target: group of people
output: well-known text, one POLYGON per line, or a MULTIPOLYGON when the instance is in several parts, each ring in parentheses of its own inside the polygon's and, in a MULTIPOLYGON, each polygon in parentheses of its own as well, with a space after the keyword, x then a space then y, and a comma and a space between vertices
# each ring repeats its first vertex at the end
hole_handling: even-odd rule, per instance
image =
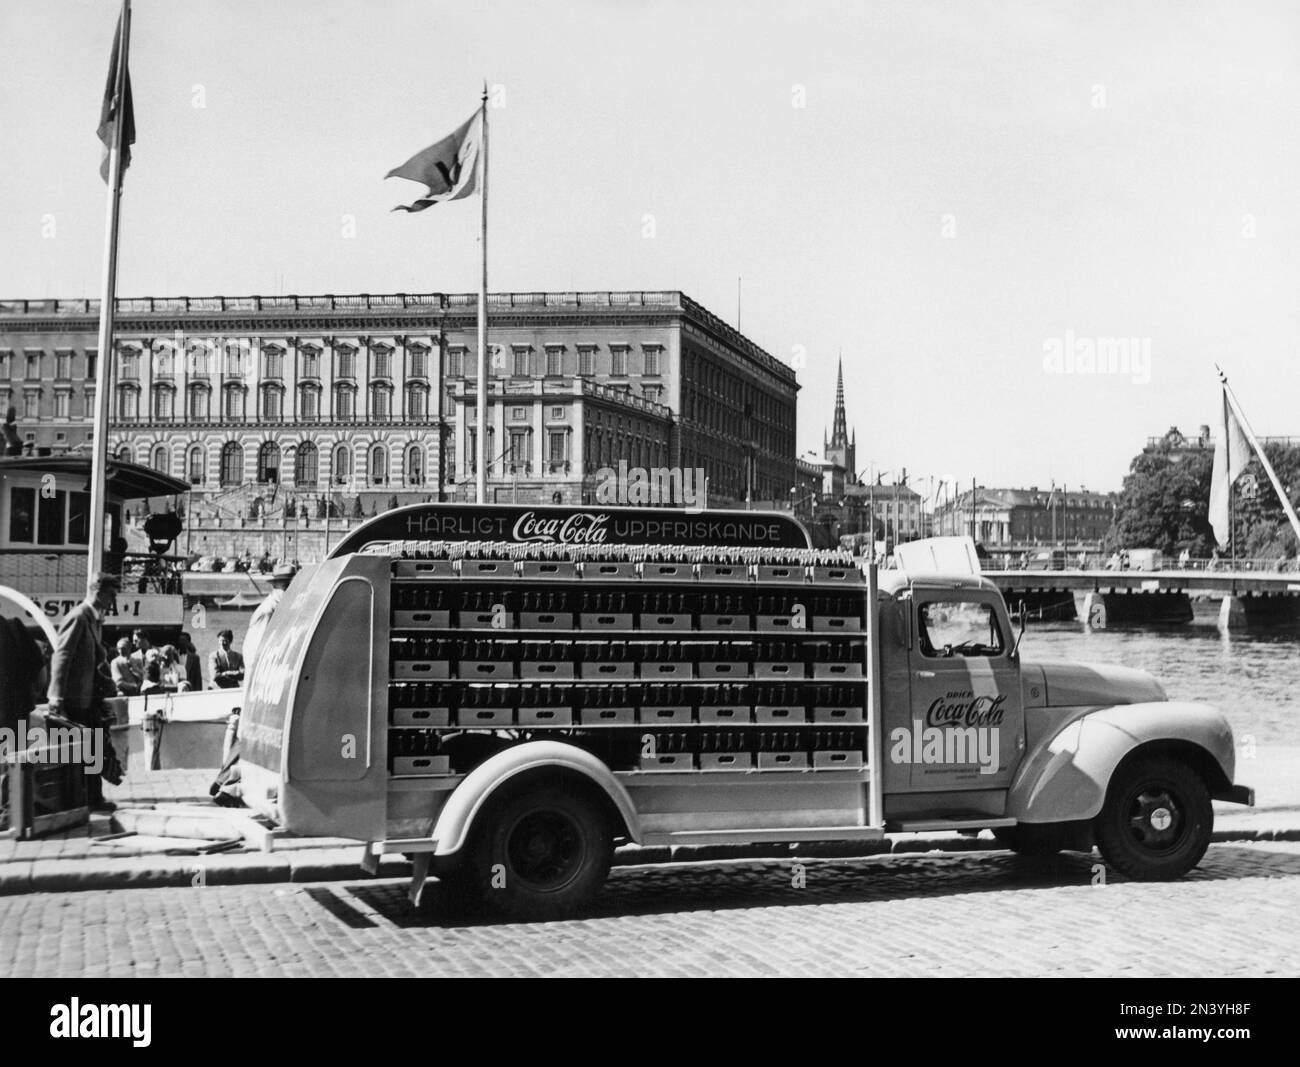
POLYGON ((132 696, 157 692, 183 692, 202 688, 201 660, 188 633, 181 634, 177 645, 154 647, 142 629, 135 629, 131 636, 120 638, 116 645, 117 656, 110 661, 110 676, 118 696, 132 696))

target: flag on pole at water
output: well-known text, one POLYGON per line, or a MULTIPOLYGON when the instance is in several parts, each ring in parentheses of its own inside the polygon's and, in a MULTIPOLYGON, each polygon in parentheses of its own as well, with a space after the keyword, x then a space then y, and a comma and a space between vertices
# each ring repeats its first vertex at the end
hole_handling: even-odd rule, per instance
POLYGON ((409 205, 400 205, 392 209, 410 212, 421 211, 437 203, 465 198, 477 192, 477 165, 482 136, 482 109, 450 134, 390 171, 384 178, 401 177, 424 184, 429 192, 409 205))
POLYGON ((135 143, 135 126, 131 88, 126 56, 122 54, 122 21, 120 17, 115 31, 106 85, 97 134, 104 146, 104 153, 100 171, 103 181, 109 182, 109 161, 110 149, 115 140, 117 123, 121 123, 121 171, 125 171, 131 160, 130 146, 135 143))
POLYGON ((1231 534, 1230 499, 1232 486, 1248 465, 1252 455, 1251 446, 1229 402, 1225 386, 1222 399, 1214 453, 1209 506, 1209 517, 1216 540, 1221 545, 1227 545, 1231 534))

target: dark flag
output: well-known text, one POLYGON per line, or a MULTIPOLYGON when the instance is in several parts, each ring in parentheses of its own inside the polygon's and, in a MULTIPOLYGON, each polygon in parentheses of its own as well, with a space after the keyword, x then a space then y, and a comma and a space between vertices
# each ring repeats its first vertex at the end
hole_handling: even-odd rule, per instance
POLYGON ((109 155, 117 130, 117 124, 121 122, 121 171, 125 172, 131 160, 130 146, 135 143, 135 128, 130 80, 125 54, 120 56, 122 23, 120 18, 115 32, 99 127, 97 133, 105 149, 100 171, 102 179, 107 183, 109 179, 109 155))
POLYGON ((409 205, 402 205, 393 209, 411 212, 422 211, 437 203, 465 198, 477 191, 477 170, 478 152, 482 137, 482 113, 481 109, 451 134, 418 153, 400 166, 390 171, 385 177, 401 177, 424 184, 429 193, 409 205))

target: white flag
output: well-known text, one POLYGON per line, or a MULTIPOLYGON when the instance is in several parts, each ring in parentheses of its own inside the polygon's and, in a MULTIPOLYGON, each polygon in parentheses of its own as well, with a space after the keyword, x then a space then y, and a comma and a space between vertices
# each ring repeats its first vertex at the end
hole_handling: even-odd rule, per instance
POLYGON ((452 133, 390 171, 385 177, 401 177, 427 185, 428 194, 409 205, 400 205, 392 210, 421 211, 437 203, 465 198, 477 191, 477 163, 482 134, 482 111, 480 110, 452 133))
POLYGON ((1248 465, 1251 457, 1250 445, 1229 404, 1225 392, 1223 398, 1214 455, 1209 507, 1209 517, 1216 540, 1221 545, 1228 544, 1230 536, 1230 495, 1232 486, 1248 465))

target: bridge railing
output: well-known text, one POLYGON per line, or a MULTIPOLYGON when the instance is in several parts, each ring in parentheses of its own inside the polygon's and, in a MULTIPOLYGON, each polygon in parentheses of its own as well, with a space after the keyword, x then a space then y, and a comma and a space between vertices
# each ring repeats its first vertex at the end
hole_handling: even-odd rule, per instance
POLYGON ((1027 560, 1023 552, 1005 553, 992 552, 990 558, 983 561, 982 569, 986 571, 1105 571, 1150 573, 1164 571, 1223 573, 1231 572, 1292 573, 1300 572, 1300 563, 1297 559, 1255 558, 1191 558, 1184 560, 1166 557, 1156 568, 1144 567, 1133 561, 1125 562, 1112 554, 1094 553, 1066 553, 1063 559, 1058 555, 1055 560, 1036 558, 1031 551, 1027 560))

